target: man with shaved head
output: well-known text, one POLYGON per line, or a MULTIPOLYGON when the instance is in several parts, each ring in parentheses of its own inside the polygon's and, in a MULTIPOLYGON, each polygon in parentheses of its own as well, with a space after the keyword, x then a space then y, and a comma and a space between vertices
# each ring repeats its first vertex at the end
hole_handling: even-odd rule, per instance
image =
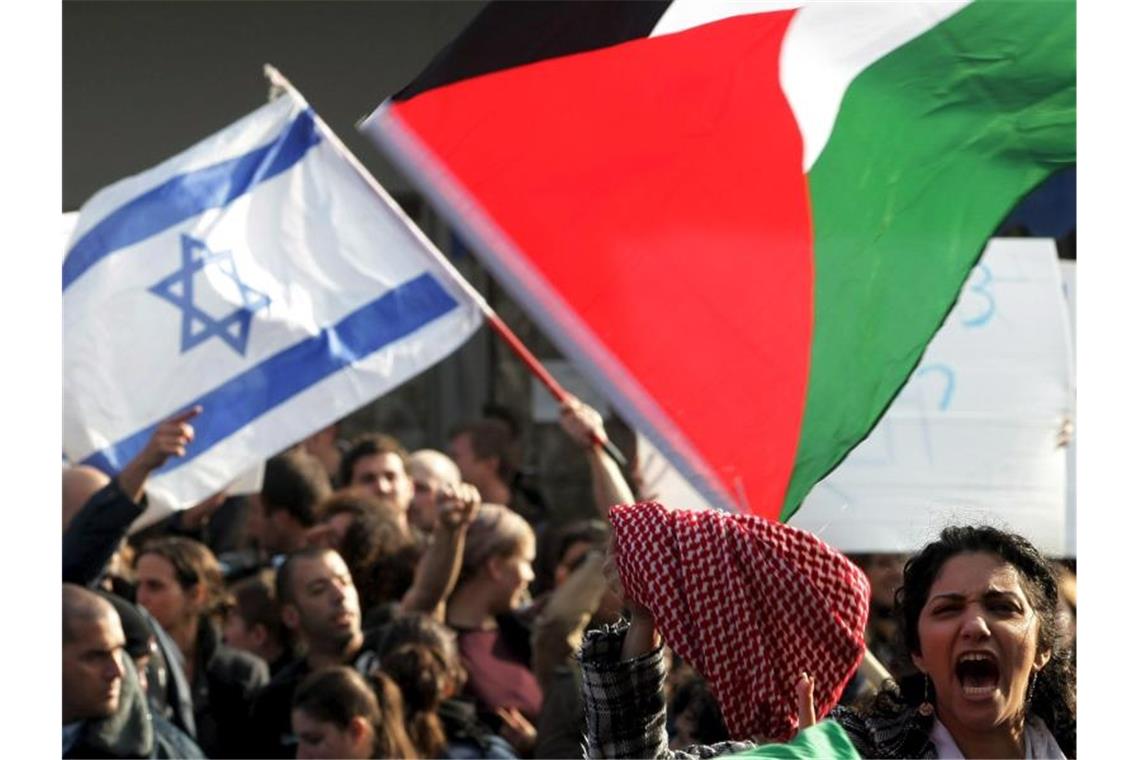
POLYGON ((121 757, 200 758, 204 756, 194 741, 158 713, 151 711, 135 665, 126 651, 127 641, 118 612, 112 604, 95 593, 74 584, 64 584, 62 591, 62 757, 121 757))
POLYGON ((71 584, 63 584, 63 721, 65 725, 88 719, 109 717, 118 710, 124 671, 122 652, 125 645, 125 638, 119 617, 110 603, 90 591, 71 584))
POLYGON ((409 458, 409 472, 413 486, 413 496, 409 514, 409 521, 412 526, 426 533, 431 533, 436 525, 438 516, 438 504, 444 491, 455 492, 462 482, 460 471, 455 462, 442 452, 430 449, 422 449, 413 453, 409 458))
POLYGON ((62 757, 205 757, 195 743, 160 715, 150 710, 145 693, 138 680, 138 672, 125 651, 127 642, 118 613, 109 601, 84 588, 64 583, 62 591, 62 757))
POLYGON ((368 672, 367 664, 375 659, 370 650, 362 655, 365 639, 361 627, 361 612, 358 594, 348 567, 337 552, 330 549, 310 547, 290 554, 278 570, 275 581, 275 592, 282 622, 304 646, 304 655, 280 670, 258 695, 252 707, 249 722, 251 742, 247 756, 273 758, 295 756, 296 742, 290 727, 290 709, 297 686, 312 671, 332 665, 353 665, 362 673, 368 672))
POLYGON ((103 488, 110 482, 110 478, 102 472, 92 467, 85 465, 65 466, 62 473, 62 485, 63 529, 67 528, 71 521, 92 496, 103 488))

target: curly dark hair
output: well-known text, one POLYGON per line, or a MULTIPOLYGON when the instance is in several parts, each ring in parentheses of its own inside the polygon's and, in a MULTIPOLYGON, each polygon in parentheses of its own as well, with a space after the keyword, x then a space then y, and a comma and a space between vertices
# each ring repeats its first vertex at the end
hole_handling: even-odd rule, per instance
POLYGON ((348 514, 353 517, 338 550, 349 569, 360 598, 361 610, 365 613, 383 604, 400 599, 412 584, 416 565, 421 553, 406 528, 402 527, 393 508, 373 497, 342 490, 322 504, 319 510, 320 520, 325 521, 338 514, 348 514))
MULTIPOLYGON (((895 613, 899 622, 900 644, 910 653, 920 652, 918 622, 934 581, 945 563, 954 556, 974 552, 992 554, 1015 568, 1021 579, 1024 591, 1039 621, 1038 646, 1040 651, 1051 649, 1051 659, 1037 675, 1029 710, 1043 720, 1067 757, 1076 758, 1076 700, 1075 673, 1071 652, 1064 643, 1058 620, 1058 585, 1050 562, 1025 538, 990 526, 952 526, 944 529, 937 540, 927 545, 905 564, 903 585, 895 593, 895 613)), ((924 700, 924 676, 916 673, 901 678, 898 690, 885 689, 875 704, 875 712, 887 712, 892 704, 915 706, 924 700)))
POLYGON ((381 667, 399 687, 404 698, 406 725, 411 740, 424 757, 442 757, 446 753, 448 736, 438 711, 444 700, 461 689, 466 679, 458 654, 455 632, 421 612, 397 618, 382 628, 375 650, 381 661, 381 667))
POLYGON ((411 613, 400 616, 388 623, 381 629, 375 651, 381 659, 391 652, 407 644, 415 644, 420 645, 432 651, 446 667, 450 683, 451 690, 457 693, 463 690, 467 680, 467 676, 460 659, 455 631, 424 613, 411 613))

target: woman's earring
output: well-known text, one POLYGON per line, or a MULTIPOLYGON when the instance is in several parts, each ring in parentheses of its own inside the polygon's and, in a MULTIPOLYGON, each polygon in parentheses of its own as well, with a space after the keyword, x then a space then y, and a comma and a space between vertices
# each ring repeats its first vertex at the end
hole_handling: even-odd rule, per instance
POLYGON ((930 688, 930 679, 928 675, 924 674, 924 692, 923 701, 918 707, 918 713, 925 717, 933 715, 934 711, 934 707, 930 700, 929 692, 930 688))
POLYGON ((1032 704, 1033 696, 1038 674, 1036 671, 1031 674, 1028 685, 1025 701, 1027 708, 1032 704))

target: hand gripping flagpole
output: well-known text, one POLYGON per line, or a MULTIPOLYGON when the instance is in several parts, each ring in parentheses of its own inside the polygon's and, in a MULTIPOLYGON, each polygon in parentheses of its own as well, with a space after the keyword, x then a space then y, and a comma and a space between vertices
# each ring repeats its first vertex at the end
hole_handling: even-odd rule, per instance
MULTIPOLYGON (((508 346, 527 368, 543 385, 560 405, 565 403, 572 397, 545 368, 491 307, 477 290, 467 281, 424 233, 407 216, 369 172, 315 112, 314 121, 324 136, 342 155, 397 217, 402 219, 440 266, 451 278, 455 285, 465 292, 475 303, 490 327, 508 346)), ((272 65, 264 64, 264 73, 270 84, 270 99, 286 94, 304 103, 308 103, 295 87, 272 65)), ((596 433, 590 433, 595 446, 600 446, 619 465, 628 466, 627 460, 610 440, 602 440, 596 433)))

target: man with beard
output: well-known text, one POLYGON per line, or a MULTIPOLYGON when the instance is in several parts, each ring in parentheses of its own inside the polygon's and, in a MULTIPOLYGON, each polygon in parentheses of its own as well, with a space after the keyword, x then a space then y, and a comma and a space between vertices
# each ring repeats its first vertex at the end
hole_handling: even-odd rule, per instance
POLYGON ((291 554, 279 568, 276 580, 278 604, 283 623, 306 648, 305 656, 282 669, 258 695, 251 713, 251 731, 253 738, 250 754, 257 757, 293 757, 296 751, 296 740, 291 731, 290 722, 291 703, 297 686, 312 671, 331 665, 349 665, 366 675, 376 659, 362 634, 359 598, 348 568, 337 552, 326 548, 309 548, 291 554))
POLYGON ((67 751, 69 726, 78 726, 80 721, 112 717, 119 708, 125 666, 121 657, 126 641, 118 616, 108 602, 74 585, 64 584, 63 589, 63 703, 64 744, 67 751))

